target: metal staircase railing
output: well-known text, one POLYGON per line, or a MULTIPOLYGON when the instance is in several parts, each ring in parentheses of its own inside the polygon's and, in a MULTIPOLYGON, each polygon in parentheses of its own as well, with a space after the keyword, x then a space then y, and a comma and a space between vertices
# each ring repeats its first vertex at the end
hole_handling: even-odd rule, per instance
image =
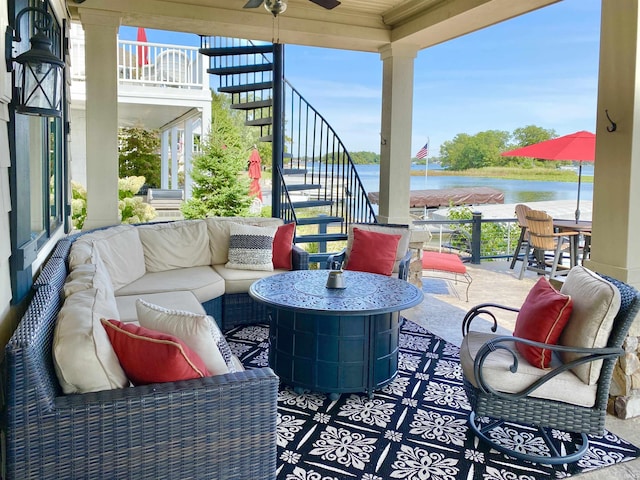
MULTIPOLYGON (((317 226, 317 232, 296 235, 295 243, 320 243, 320 253, 311 255, 311 261, 321 262, 329 254, 321 251, 326 242, 346 240, 349 224, 376 222, 375 213, 349 154, 340 138, 325 119, 283 76, 282 81, 283 111, 282 119, 283 143, 277 142, 283 145, 282 151, 273 153, 274 183, 272 202, 279 202, 280 216, 287 222, 295 221, 298 226, 317 226)), ((260 141, 273 142, 273 109, 272 92, 274 84, 274 46, 270 44, 258 44, 245 40, 217 37, 202 37, 200 52, 211 57, 209 72, 220 77, 219 91, 232 95, 232 108, 245 110, 245 125, 260 127, 260 141)))

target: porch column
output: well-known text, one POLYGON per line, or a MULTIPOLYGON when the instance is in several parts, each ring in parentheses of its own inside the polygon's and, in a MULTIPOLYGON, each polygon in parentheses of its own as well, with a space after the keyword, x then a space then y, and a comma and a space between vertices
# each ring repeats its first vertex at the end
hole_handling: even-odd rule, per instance
POLYGON ((378 222, 383 223, 410 224, 409 208, 411 156, 412 116, 414 72, 414 60, 417 54, 417 48, 409 45, 391 45, 382 48, 380 51, 383 68, 381 135, 381 148, 378 222))
POLYGON ((638 31, 640 13, 637 0, 602 0, 602 11, 598 95, 596 136, 596 154, 594 180, 592 253, 588 267, 631 284, 640 288, 640 188, 640 88, 639 58, 640 42, 638 31), (606 117, 605 109, 617 124, 617 129, 613 132, 606 131, 611 125, 606 117))
POLYGON ((168 177, 169 173, 168 163, 169 151, 169 130, 166 129, 161 131, 161 189, 168 189, 169 185, 168 177))
POLYGON ((83 229, 88 229, 120 223, 118 205, 118 76, 117 55, 117 35, 120 24, 120 16, 107 13, 95 13, 80 8, 80 17, 85 35, 86 103, 86 160, 87 192, 87 215, 83 229))
POLYGON ((191 174, 190 176, 194 141, 193 142, 194 128, 194 123, 200 120, 196 118, 188 118, 185 123, 184 132, 183 158, 184 158, 184 199, 186 200, 191 198, 192 185, 191 174))

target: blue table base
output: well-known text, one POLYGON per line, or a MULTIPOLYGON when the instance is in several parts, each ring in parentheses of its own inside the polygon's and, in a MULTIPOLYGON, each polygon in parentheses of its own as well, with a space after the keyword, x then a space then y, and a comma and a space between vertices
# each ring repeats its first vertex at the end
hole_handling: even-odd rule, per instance
POLYGON ((290 385, 296 390, 308 389, 314 391, 333 394, 332 398, 337 398, 341 393, 364 392, 372 397, 374 390, 381 388, 396 377, 398 369, 398 353, 400 316, 399 312, 365 315, 320 315, 307 312, 298 312, 271 307, 270 312, 270 339, 269 364, 283 383, 290 385))

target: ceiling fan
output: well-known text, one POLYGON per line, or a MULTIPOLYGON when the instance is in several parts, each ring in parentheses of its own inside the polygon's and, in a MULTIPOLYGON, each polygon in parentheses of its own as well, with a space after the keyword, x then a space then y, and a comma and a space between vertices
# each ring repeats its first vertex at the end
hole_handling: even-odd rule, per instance
MULTIPOLYGON (((249 0, 244 6, 243 8, 257 8, 264 2, 265 9, 275 16, 282 13, 287 9, 287 5, 285 0, 249 0)), ((338 6, 341 2, 337 0, 309 0, 312 2, 326 9, 332 9, 338 6)))

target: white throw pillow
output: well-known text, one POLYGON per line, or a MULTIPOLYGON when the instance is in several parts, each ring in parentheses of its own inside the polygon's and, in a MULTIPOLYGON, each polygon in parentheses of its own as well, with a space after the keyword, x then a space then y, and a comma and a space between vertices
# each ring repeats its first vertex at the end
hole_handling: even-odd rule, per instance
POLYGON ((52 347, 55 370, 64 393, 83 393, 127 387, 129 382, 112 347, 106 332, 100 321, 101 318, 119 319, 115 298, 103 290, 91 288, 72 293, 65 301, 58 315, 52 347))
POLYGON ((144 225, 139 226, 138 230, 143 247, 146 268, 146 272, 157 272, 183 268, 211 265, 211 253, 209 245, 209 238, 206 224, 201 220, 191 220, 144 225))
POLYGON ((230 224, 229 260, 225 266, 232 269, 273 271, 272 253, 273 240, 278 227, 261 227, 238 224, 230 224))
POLYGON ((136 307, 139 324, 143 327, 177 337, 181 340, 202 359, 208 370, 212 375, 218 375, 228 373, 229 369, 212 334, 211 323, 215 323, 209 316, 183 311, 171 310, 137 299, 136 307))

